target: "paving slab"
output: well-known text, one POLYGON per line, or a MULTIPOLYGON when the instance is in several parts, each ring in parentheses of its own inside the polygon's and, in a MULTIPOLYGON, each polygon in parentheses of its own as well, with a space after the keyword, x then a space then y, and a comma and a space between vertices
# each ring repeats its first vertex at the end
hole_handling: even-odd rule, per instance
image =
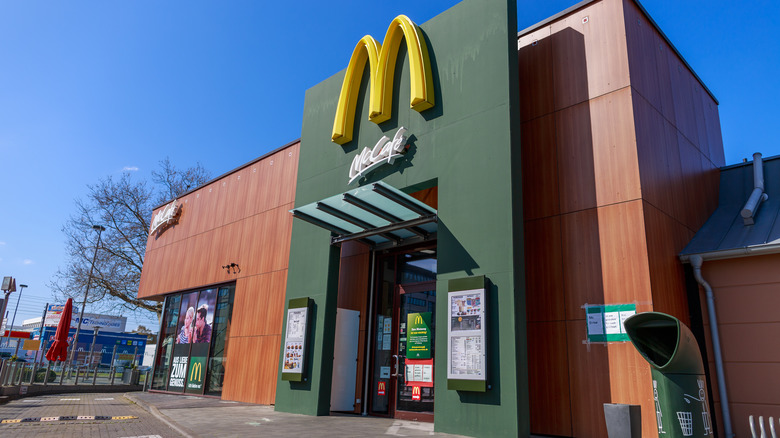
POLYGON ((125 397, 160 417, 175 427, 184 437, 215 437, 219 438, 257 436, 270 437, 376 437, 391 436, 457 438, 463 436, 434 432, 431 423, 352 415, 310 416, 275 411, 272 406, 226 401, 210 398, 143 392, 126 393, 125 397))

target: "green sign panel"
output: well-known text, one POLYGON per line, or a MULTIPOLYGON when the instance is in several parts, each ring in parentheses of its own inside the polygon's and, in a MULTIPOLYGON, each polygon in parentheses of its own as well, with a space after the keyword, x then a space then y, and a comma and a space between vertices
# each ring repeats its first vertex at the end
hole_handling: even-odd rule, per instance
POLYGON ((595 305, 586 307, 588 340, 591 342, 625 342, 630 341, 623 325, 623 321, 630 316, 636 314, 636 304, 619 304, 617 305, 595 305))
POLYGON ((408 334, 407 345, 407 353, 406 357, 409 359, 431 359, 431 312, 423 312, 421 313, 409 313, 407 317, 408 334))
POLYGON ((191 357, 185 392, 201 394, 203 393, 203 384, 206 372, 207 357, 199 356, 191 357))

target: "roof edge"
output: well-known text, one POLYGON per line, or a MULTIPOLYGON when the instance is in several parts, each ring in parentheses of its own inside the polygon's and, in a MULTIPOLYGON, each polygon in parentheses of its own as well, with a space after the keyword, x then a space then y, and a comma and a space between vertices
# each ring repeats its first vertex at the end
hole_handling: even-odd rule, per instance
MULTIPOLYGON (((211 179, 206 182, 179 195, 179 197, 183 197, 200 189, 231 174, 235 173, 260 161, 278 152, 294 145, 300 143, 301 139, 299 138, 268 152, 253 160, 243 164, 216 177, 211 179)), ((169 200, 159 205, 156 206, 151 210, 155 210, 170 203, 173 200, 169 200)))
MULTIPOLYGON (((660 27, 650 15, 643 5, 637 0, 626 0, 634 2, 649 21, 655 28, 670 47, 709 95, 715 102, 719 106, 719 101, 714 95, 672 42, 666 35, 660 27)), ((523 36, 536 30, 556 20, 588 5, 603 0, 584 0, 544 20, 518 32, 518 39, 523 36)))
POLYGON ((763 255, 780 254, 780 242, 777 243, 765 244, 731 249, 705 252, 684 254, 680 253, 679 258, 682 263, 690 263, 690 259, 695 256, 700 256, 704 261, 720 260, 763 255))

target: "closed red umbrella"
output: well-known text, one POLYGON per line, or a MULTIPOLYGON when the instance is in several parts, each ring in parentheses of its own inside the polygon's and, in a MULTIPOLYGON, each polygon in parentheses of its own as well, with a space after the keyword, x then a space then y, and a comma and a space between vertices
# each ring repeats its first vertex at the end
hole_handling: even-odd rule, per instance
POLYGON ((70 327, 72 312, 72 299, 68 298, 63 310, 61 316, 55 335, 55 340, 45 355, 48 361, 65 361, 67 358, 67 351, 68 345, 67 341, 70 327))

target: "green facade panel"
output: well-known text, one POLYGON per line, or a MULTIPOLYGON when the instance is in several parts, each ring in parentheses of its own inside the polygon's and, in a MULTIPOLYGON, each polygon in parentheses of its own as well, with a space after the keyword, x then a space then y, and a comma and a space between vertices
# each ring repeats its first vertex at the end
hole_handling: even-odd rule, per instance
MULTIPOLYGON (((525 355, 525 299, 522 254, 522 225, 519 165, 519 133, 517 77, 516 3, 505 0, 466 0, 420 26, 429 48, 434 75, 435 107, 420 113, 409 109, 409 68, 403 44, 396 69, 392 119, 377 125, 368 121, 368 70, 364 74, 357 106, 353 140, 342 146, 329 141, 344 71, 306 91, 295 206, 301 206, 379 179, 405 192, 438 183, 438 291, 447 291, 448 280, 481 275, 488 279, 488 390, 482 393, 446 389, 446 330, 437 330, 435 430, 477 436, 528 436, 528 398, 525 355), (348 184, 348 170, 354 157, 365 147, 373 147, 382 135, 392 136, 400 126, 407 128, 411 146, 407 155, 390 167, 380 168, 358 183, 348 184)), ((295 219, 293 227, 286 298, 312 297, 313 305, 309 376, 305 382, 277 382, 276 410, 321 415, 328 414, 338 282, 338 249, 329 245, 329 232, 295 219)), ((437 305, 436 320, 445 327, 446 307, 437 305)), ((354 47, 332 48, 349 54, 354 47)))

